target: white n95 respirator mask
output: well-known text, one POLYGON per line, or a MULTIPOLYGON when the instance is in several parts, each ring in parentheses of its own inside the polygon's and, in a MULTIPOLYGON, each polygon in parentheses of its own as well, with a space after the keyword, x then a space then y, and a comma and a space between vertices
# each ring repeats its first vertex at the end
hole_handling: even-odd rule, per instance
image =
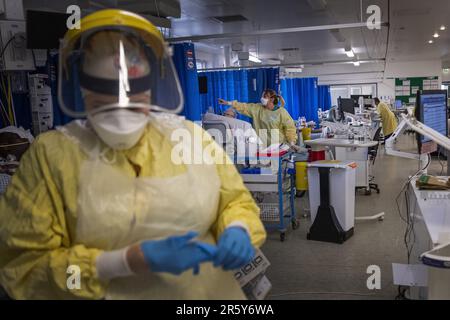
POLYGON ((113 149, 118 150, 124 150, 129 149, 135 145, 143 135, 146 126, 148 122, 148 116, 141 112, 137 112, 123 108, 108 111, 100 112, 93 114, 88 114, 88 119, 94 130, 103 142, 104 142, 113 149))
POLYGON ((264 106, 267 106, 269 100, 266 98, 262 97, 260 101, 262 102, 260 103, 264 106))

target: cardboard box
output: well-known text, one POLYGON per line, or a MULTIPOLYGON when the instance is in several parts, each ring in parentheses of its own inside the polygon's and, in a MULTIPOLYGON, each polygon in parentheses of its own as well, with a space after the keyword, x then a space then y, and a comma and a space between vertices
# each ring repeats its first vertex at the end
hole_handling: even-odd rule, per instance
POLYGON ((433 176, 426 175, 422 175, 419 179, 416 180, 416 187, 417 187, 421 190, 445 190, 450 189, 450 179, 445 179, 433 176))
POLYGON ((263 275, 253 288, 252 287, 251 295, 247 296, 251 299, 257 300, 261 300, 265 299, 272 287, 272 286, 267 276, 263 275))
POLYGON ((257 249, 254 259, 249 263, 240 269, 235 271, 234 277, 238 280, 241 287, 243 287, 259 275, 263 274, 270 265, 270 263, 261 251, 261 250, 257 249))

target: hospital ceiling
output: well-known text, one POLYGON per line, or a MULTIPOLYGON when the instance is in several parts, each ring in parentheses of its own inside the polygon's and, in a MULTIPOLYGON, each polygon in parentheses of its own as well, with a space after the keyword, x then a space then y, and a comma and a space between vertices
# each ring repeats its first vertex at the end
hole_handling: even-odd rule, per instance
POLYGON ((113 6, 138 12, 152 18, 160 16, 160 20, 154 20, 169 28, 163 29, 165 36, 171 38, 228 33, 246 33, 276 29, 356 23, 361 22, 361 13, 364 21, 368 18, 364 11, 370 4, 381 6, 383 22, 389 22, 390 26, 373 31, 363 28, 354 28, 291 33, 283 33, 253 36, 213 39, 204 39, 195 42, 199 51, 222 55, 225 47, 241 42, 244 51, 249 51, 260 58, 266 64, 306 62, 348 61, 350 66, 353 60, 387 59, 391 61, 411 61, 441 59, 450 60, 450 0, 277 0, 273 1, 253 0, 79 0, 24 0, 25 8, 64 11, 68 4, 79 4, 85 13, 104 7, 113 6), (343 49, 347 46, 351 46, 357 57, 348 59, 343 49), (436 40, 432 36, 436 30, 441 34, 436 40), (448 30, 440 31, 439 27, 445 23, 448 30), (385 49, 389 38, 388 50, 385 49), (434 44, 427 43, 432 39, 434 44))
POLYGON ((449 31, 439 31, 440 24, 449 24, 450 0, 389 0, 346 0, 285 0, 269 1, 247 0, 181 0, 181 18, 172 20, 171 38, 228 33, 247 33, 260 30, 353 23, 362 22, 369 16, 363 11, 370 5, 376 4, 382 8, 382 22, 390 22, 390 26, 372 31, 365 28, 358 28, 291 33, 284 33, 222 39, 202 39, 196 42, 201 51, 209 51, 217 54, 224 47, 242 42, 244 50, 252 52, 266 63, 283 63, 315 61, 366 60, 386 58, 391 61, 408 61, 440 59, 450 53, 450 42, 449 31), (345 55, 344 48, 350 44, 357 57, 349 58, 345 55), (438 39, 431 37, 436 30, 441 33, 438 39), (232 22, 222 22, 223 18, 231 17, 232 22), (428 44, 429 39, 435 40, 432 45, 428 44), (388 50, 386 50, 386 43, 389 38, 388 50), (388 5, 390 14, 388 18, 388 5))

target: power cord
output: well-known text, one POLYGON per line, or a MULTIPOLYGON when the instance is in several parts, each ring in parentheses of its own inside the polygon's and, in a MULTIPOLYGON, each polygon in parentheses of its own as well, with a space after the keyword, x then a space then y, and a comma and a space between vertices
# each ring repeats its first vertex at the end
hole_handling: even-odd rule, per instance
MULTIPOLYGON (((441 167, 441 170, 439 175, 442 176, 444 171, 444 164, 440 157, 441 155, 441 148, 438 148, 438 160, 441 167)), ((448 159, 447 160, 448 162, 448 159)))
MULTIPOLYGON (((414 217, 411 217, 410 202, 409 194, 410 182, 420 174, 420 173, 428 168, 431 162, 431 157, 428 153, 428 161, 424 168, 418 170, 405 182, 395 200, 400 218, 406 223, 406 229, 404 235, 404 242, 407 252, 407 261, 409 265, 410 263, 411 255, 413 250, 415 241, 416 239, 414 217), (399 201, 403 194, 405 198, 406 216, 403 216, 399 201)), ((395 299, 398 300, 403 300, 407 299, 405 294, 409 289, 409 287, 398 286, 398 294, 395 299)))
POLYGON ((419 169, 405 182, 396 198, 396 202, 398 211, 401 218, 404 222, 408 222, 407 221, 401 214, 401 211, 399 203, 399 199, 404 192, 407 187, 412 180, 418 176, 420 172, 427 169, 431 162, 431 158, 428 154, 428 161, 427 165, 423 168, 419 169))
POLYGON ((2 50, 0 54, 0 57, 4 57, 3 56, 7 48, 10 44, 15 38, 18 34, 14 34, 6 43, 4 47, 3 46, 2 50))

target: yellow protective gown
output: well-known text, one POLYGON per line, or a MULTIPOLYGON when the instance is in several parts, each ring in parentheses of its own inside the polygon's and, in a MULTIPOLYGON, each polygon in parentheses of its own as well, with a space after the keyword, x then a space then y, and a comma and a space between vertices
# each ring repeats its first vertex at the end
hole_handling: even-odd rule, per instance
MULTIPOLYGON (((161 125, 166 120, 157 118, 150 122, 141 140, 130 150, 114 152, 104 146, 85 122, 75 121, 67 125, 60 131, 53 131, 39 136, 23 157, 19 168, 5 194, 0 200, 0 283, 11 297, 17 299, 99 299, 103 298, 136 299, 240 299, 245 298, 232 273, 213 267, 211 263, 202 263, 199 276, 194 276, 191 269, 178 277, 164 272, 115 279, 104 283, 97 277, 96 258, 105 250, 119 249, 145 239, 156 239, 192 230, 199 232, 200 241, 214 243, 229 224, 238 221, 248 226, 252 242, 257 247, 265 240, 266 233, 259 217, 259 210, 235 168, 230 162, 219 164, 217 160, 208 164, 175 164, 170 160, 174 142, 169 141, 172 131, 161 125), (68 289, 68 266, 78 266, 81 272, 80 289, 68 289), (100 153, 94 151, 93 145, 103 145, 100 153), (134 167, 141 169, 138 178, 134 167)), ((202 145, 222 156, 223 150, 207 135, 202 145)), ((192 134, 203 134, 203 130, 190 122, 182 121, 183 127, 192 134)))
POLYGON ((241 103, 233 100, 232 104, 233 108, 242 114, 252 118, 253 122, 253 126, 261 140, 269 146, 270 145, 277 142, 271 131, 273 129, 279 129, 279 143, 295 143, 297 139, 296 127, 294 121, 284 107, 281 107, 273 111, 266 108, 260 103, 252 104, 254 103, 241 103), (265 129, 267 131, 260 131, 265 129))
POLYGON ((380 102, 377 107, 377 111, 380 115, 382 123, 383 133, 384 137, 385 136, 392 134, 396 129, 398 125, 397 119, 396 118, 394 114, 386 104, 382 102, 380 102))

